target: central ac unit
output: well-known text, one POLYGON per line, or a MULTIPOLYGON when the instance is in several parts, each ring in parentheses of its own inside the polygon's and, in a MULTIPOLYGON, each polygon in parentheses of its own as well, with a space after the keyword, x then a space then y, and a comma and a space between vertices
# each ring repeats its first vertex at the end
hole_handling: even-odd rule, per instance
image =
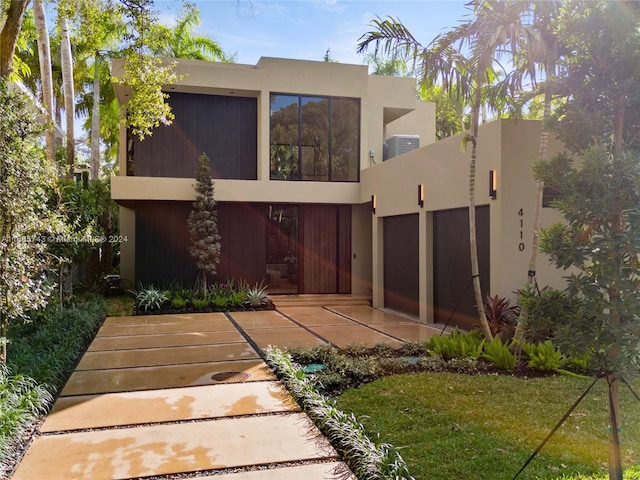
POLYGON ((395 157, 419 148, 420 144, 420 139, 419 135, 394 135, 386 140, 383 158, 383 162, 395 157))

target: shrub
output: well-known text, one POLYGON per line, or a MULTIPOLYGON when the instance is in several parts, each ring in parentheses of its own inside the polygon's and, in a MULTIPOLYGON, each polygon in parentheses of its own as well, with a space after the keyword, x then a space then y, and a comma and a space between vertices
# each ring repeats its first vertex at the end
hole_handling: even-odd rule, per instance
POLYGON ((493 336, 510 337, 514 332, 519 314, 520 307, 516 306, 511 306, 510 300, 497 295, 493 296, 487 294, 484 301, 484 308, 488 323, 493 336))
POLYGON ((168 301, 168 298, 165 292, 159 290, 152 286, 147 287, 149 288, 141 288, 139 292, 136 293, 136 297, 135 304, 137 309, 141 309, 146 312, 150 310, 160 310, 164 303, 168 301))
POLYGON ((463 333, 456 329, 449 335, 432 337, 427 345, 430 353, 441 357, 446 360, 454 358, 460 358, 469 357, 476 360, 481 356, 484 339, 481 333, 475 330, 468 333, 463 333))
POLYGON ((537 343, 552 339, 556 333, 557 325, 563 324, 565 320, 581 310, 581 302, 579 298, 568 294, 562 291, 545 287, 539 292, 528 286, 527 288, 518 292, 518 303, 527 313, 526 323, 524 327, 524 337, 528 342, 537 343))
POLYGON ((482 357, 494 364, 499 369, 510 371, 515 368, 517 361, 517 357, 511 351, 508 344, 503 342, 498 336, 490 342, 486 342, 483 347, 482 357))
POLYGON ((347 415, 337 408, 334 403, 316 391, 313 384, 298 365, 294 364, 290 356, 273 347, 269 347, 266 351, 267 360, 283 383, 320 430, 325 435, 347 463, 355 475, 360 478, 414 479, 409 474, 406 464, 395 448, 389 444, 373 442, 366 434, 362 425, 357 420, 353 414, 347 415))
POLYGON ((267 288, 262 282, 252 287, 247 287, 245 290, 246 297, 245 301, 245 305, 251 308, 257 308, 265 305, 268 301, 268 295, 267 288))
POLYGON ((210 303, 208 299, 198 298, 193 298, 192 301, 193 306, 196 311, 200 311, 204 310, 208 307, 210 303))
POLYGON ((525 352, 529 357, 528 366, 537 370, 544 371, 557 371, 567 363, 566 357, 561 353, 559 349, 555 348, 551 341, 547 341, 536 344, 525 342, 522 347, 525 352))

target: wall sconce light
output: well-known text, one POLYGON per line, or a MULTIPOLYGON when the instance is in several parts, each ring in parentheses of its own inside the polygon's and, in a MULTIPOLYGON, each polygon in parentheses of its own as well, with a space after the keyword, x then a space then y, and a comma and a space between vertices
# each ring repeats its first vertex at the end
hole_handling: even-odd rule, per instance
POLYGON ((497 197, 497 185, 498 187, 497 171, 495 170, 490 170, 489 175, 489 194, 491 199, 495 200, 497 197))
POLYGON ((423 184, 419 184, 418 187, 418 204, 422 209, 424 206, 424 186, 423 184))
POLYGON ((376 211, 376 195, 372 195, 371 198, 371 213, 375 215, 376 211))

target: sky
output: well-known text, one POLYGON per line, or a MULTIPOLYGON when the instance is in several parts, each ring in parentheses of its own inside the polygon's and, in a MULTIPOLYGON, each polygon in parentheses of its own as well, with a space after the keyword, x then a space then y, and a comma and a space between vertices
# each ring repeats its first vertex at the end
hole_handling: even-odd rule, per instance
MULTIPOLYGON (((418 41, 425 45, 443 31, 458 24, 470 11, 464 7, 465 1, 455 0, 399 0, 395 1, 375 0, 201 0, 192 2, 199 8, 202 23, 196 30, 215 39, 227 54, 235 54, 235 63, 255 65, 262 56, 322 61, 328 48, 331 58, 341 63, 364 64, 364 57, 356 53, 358 39, 373 28, 369 24, 377 17, 391 16, 402 21, 418 41)), ((179 2, 168 0, 155 1, 161 23, 172 24, 180 7, 179 2)))

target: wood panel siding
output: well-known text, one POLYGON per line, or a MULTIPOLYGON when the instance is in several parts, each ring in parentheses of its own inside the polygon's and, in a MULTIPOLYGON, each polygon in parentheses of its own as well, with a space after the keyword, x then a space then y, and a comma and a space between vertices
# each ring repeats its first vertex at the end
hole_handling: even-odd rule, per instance
MULTIPOLYGON (((446 323, 468 330, 478 327, 478 317, 471 279, 468 208, 457 209, 435 212, 433 216, 434 242, 434 292, 435 322, 446 323)), ((480 280, 483 291, 483 298, 490 289, 489 281, 490 275, 489 206, 482 206, 476 208, 476 223, 480 280)))
POLYGON ((418 214, 408 214, 383 218, 383 262, 384 302, 385 307, 419 317, 419 219, 418 214))
POLYGON ((187 249, 190 243, 186 221, 192 207, 190 202, 165 202, 145 201, 136 203, 135 207, 136 215, 136 255, 135 259, 136 287, 140 283, 146 286, 152 284, 158 288, 173 282, 178 282, 184 284, 193 284, 197 274, 197 269, 194 262, 187 249))
POLYGON ((152 136, 139 141, 136 137, 133 141, 133 174, 139 176, 193 178, 198 164, 198 158, 203 152, 207 154, 210 160, 211 173, 214 178, 257 180, 257 98, 181 93, 170 93, 168 101, 175 116, 173 123, 168 126, 161 126, 154 131, 152 136))
POLYGON ((338 289, 337 293, 351 293, 351 261, 352 251, 351 246, 352 242, 351 229, 351 205, 343 205, 338 207, 338 271, 338 289))
POLYGON ((301 258, 300 269, 300 293, 349 293, 351 289, 351 206, 322 205, 300 205, 300 236, 299 253, 301 258))
MULTIPOLYGON (((194 260, 188 252, 190 240, 187 228, 187 219, 192 207, 191 202, 165 202, 149 201, 136 203, 136 282, 159 286, 174 282, 191 284, 196 280, 197 270, 194 260)), ((263 206, 244 203, 218 203, 218 227, 221 238, 221 259, 217 269, 218 273, 216 279, 223 282, 228 279, 243 280, 253 283, 263 280, 265 271, 265 215, 263 206)))
POLYGON ((221 237, 221 247, 222 257, 218 269, 218 278, 224 280, 233 278, 237 280, 242 279, 252 284, 259 283, 265 279, 266 246, 265 242, 266 232, 266 206, 262 204, 236 203, 220 203, 218 213, 218 224, 221 237))

